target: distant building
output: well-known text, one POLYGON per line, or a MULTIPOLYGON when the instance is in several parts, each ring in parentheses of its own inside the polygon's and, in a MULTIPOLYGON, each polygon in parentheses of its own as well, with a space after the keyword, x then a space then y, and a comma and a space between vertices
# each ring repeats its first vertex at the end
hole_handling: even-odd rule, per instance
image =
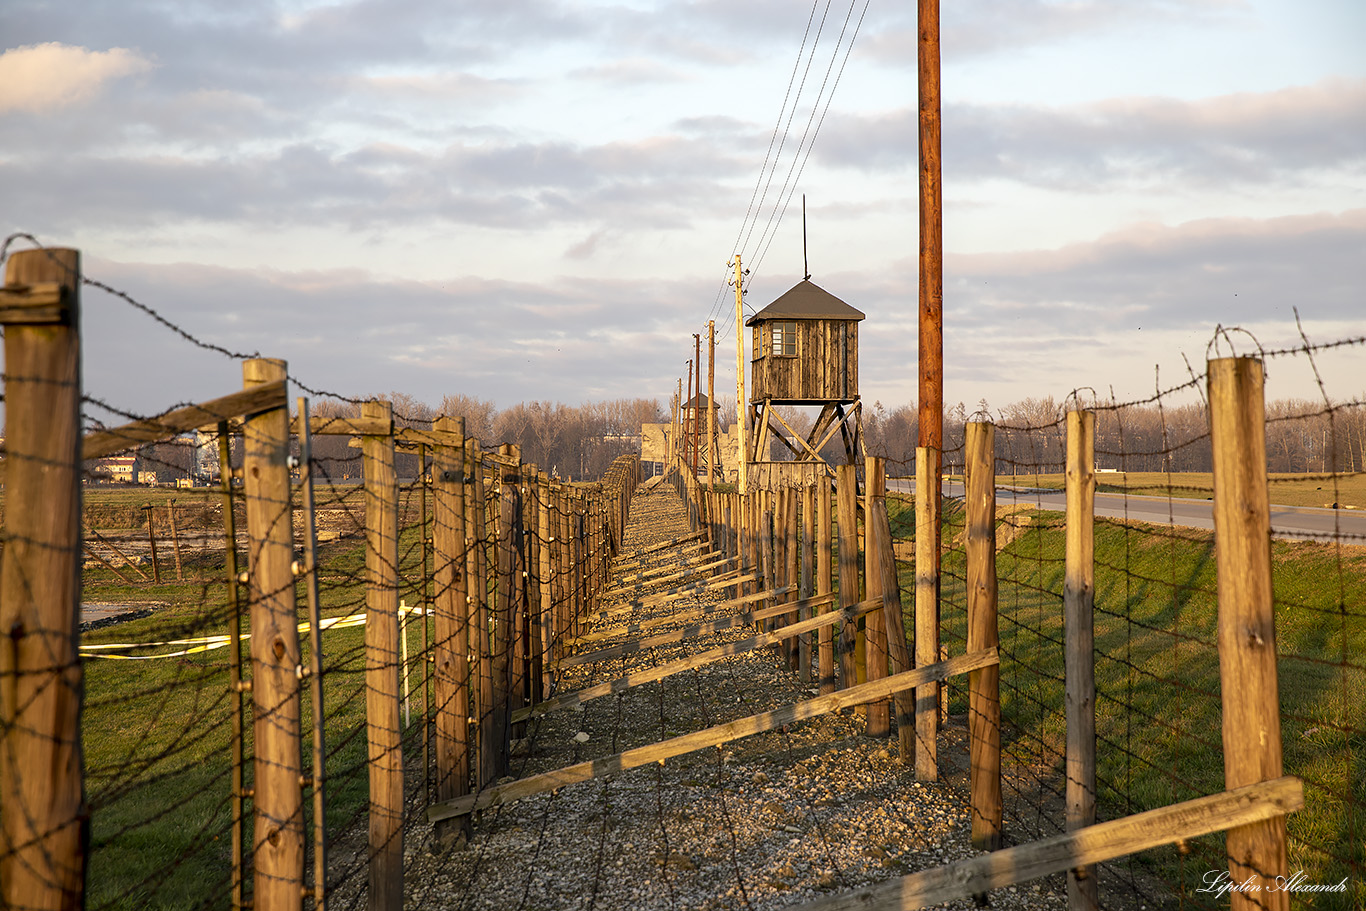
MULTIPOLYGON (((666 469, 671 450, 671 436, 674 430, 672 422, 646 423, 641 425, 641 447, 642 473, 647 478, 663 473, 666 469)), ((734 483, 738 480, 739 436, 738 423, 725 429, 718 418, 717 429, 718 465, 721 470, 721 478, 728 483, 734 483)), ((691 400, 685 413, 699 410, 703 420, 701 454, 706 452, 705 394, 699 409, 691 400)), ((699 455, 698 478, 706 478, 706 460, 699 455)))
POLYGON ((93 480, 123 483, 134 483, 137 479, 141 466, 139 457, 134 454, 123 454, 92 460, 88 463, 86 467, 93 480))

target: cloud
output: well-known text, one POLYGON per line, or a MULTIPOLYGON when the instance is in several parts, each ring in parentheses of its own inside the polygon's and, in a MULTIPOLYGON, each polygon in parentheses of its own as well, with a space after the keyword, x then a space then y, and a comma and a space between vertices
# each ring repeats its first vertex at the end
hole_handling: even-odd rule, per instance
MULTIPOLYGON (((1234 94, 1190 101, 1158 97, 1130 97, 1072 106, 962 104, 945 106, 943 131, 945 179, 1004 179, 1075 192, 1124 185, 1142 187, 1197 180, 1206 186, 1236 186, 1318 169, 1346 168, 1366 172, 1366 79, 1339 78, 1268 92, 1234 94)), ((826 163, 871 170, 915 168, 918 112, 910 107, 878 115, 833 115, 813 154, 826 163)))
MULTIPOLYGON (((462 392, 504 404, 550 398, 576 402, 589 398, 666 394, 688 354, 682 352, 692 316, 680 301, 697 300, 707 283, 660 279, 647 285, 625 280, 567 278, 541 283, 462 276, 425 282, 379 277, 357 269, 305 270, 237 269, 189 264, 121 263, 87 257, 86 274, 132 295, 201 339, 232 349, 286 359, 292 376, 314 388, 354 397, 374 389, 398 389, 434 405, 444 394, 462 392)), ((174 404, 166 395, 196 402, 240 388, 240 368, 230 359, 195 348, 114 298, 93 289, 82 301, 85 384, 92 395, 133 413, 154 413, 174 404), (154 351, 157 357, 135 370, 128 369, 133 351, 154 351)))
POLYGON ((680 70, 665 65, 657 61, 644 58, 628 58, 576 69, 569 74, 574 77, 629 87, 644 84, 655 84, 686 81, 687 77, 680 70))
POLYGON ((93 51, 86 48, 49 42, 10 49, 0 55, 0 111, 25 111, 37 113, 56 108, 67 107, 91 100, 110 81, 152 70, 153 63, 138 52, 119 47, 104 51, 93 51))
MULTIPOLYGON (((1215 22, 1225 23, 1246 9, 1240 0, 1131 0, 1122 3, 1111 0, 966 0, 944 5, 941 15, 941 49, 946 64, 1005 51, 1017 53, 1027 48, 1055 44, 1073 39, 1160 24, 1179 23, 1184 26, 1215 22)), ((856 54, 889 64, 914 69, 919 45, 914 5, 908 15, 893 16, 860 40, 856 54)))
POLYGON ((570 142, 487 141, 455 143, 444 149, 426 150, 391 142, 370 144, 350 152, 318 142, 295 142, 267 152, 226 154, 71 155, 55 170, 50 156, 0 162, 0 187, 4 187, 9 210, 24 224, 42 232, 65 233, 96 220, 108 225, 151 225, 173 218, 267 226, 331 226, 346 229, 432 220, 501 228, 538 229, 550 224, 603 220, 629 221, 634 227, 684 228, 690 218, 726 200, 722 180, 747 172, 747 165, 702 140, 668 135, 585 146, 570 142), (45 199, 59 189, 81 199, 80 211, 54 212, 45 199))

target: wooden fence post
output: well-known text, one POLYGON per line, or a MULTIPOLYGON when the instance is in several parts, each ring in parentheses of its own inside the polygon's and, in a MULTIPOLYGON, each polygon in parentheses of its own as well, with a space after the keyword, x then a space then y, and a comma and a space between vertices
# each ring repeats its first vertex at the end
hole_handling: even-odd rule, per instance
POLYGON ((498 777, 496 766, 496 738, 493 728, 494 681, 492 667, 493 646, 490 631, 488 603, 487 540, 487 508, 481 447, 478 439, 466 438, 465 470, 470 485, 467 489, 467 576, 470 595, 469 612, 470 623, 477 632, 471 645, 478 658, 476 715, 479 730, 478 789, 483 789, 498 777))
MULTIPOLYGON (((1222 702, 1222 730, 1226 788, 1231 789, 1280 777, 1283 773, 1271 567, 1269 500, 1266 475, 1264 390, 1262 362, 1254 357, 1214 359, 1208 363, 1208 394, 1214 477, 1214 510, 1218 595, 1218 637, 1222 702)), ((1226 842, 1231 882, 1253 886, 1231 892, 1232 909, 1289 909, 1289 892, 1276 888, 1278 878, 1289 874, 1284 816, 1229 829, 1226 842)))
MULTIPOLYGON (((362 436, 366 529, 366 584, 365 663, 370 802, 369 819, 369 908, 373 911, 401 911, 403 888, 403 823, 404 809, 400 682, 398 568, 398 512, 394 438, 392 434, 362 436)), ((360 417, 392 422, 392 407, 389 402, 362 402, 360 417)))
MULTIPOLYGON (((939 481, 941 453, 937 448, 918 447, 916 451, 916 484, 915 501, 916 523, 915 554, 915 658, 917 667, 927 666, 940 661, 939 599, 939 561, 938 556, 940 517, 939 481)), ((923 782, 937 780, 937 743, 939 724, 939 683, 930 683, 916 688, 916 777, 923 782)))
MULTIPOLYGON (((857 514, 857 478, 855 465, 840 465, 836 469, 837 499, 837 520, 839 539, 839 602, 842 609, 859 602, 859 576, 857 514)), ((847 620, 840 624, 839 660, 841 671, 840 689, 856 685, 855 653, 857 642, 857 622, 847 620)))
MULTIPOLYGON (((798 599, 805 601, 813 596, 815 561, 813 552, 815 537, 815 487, 808 484, 801 489, 801 563, 799 573, 799 584, 798 599)), ((811 682, 813 675, 812 660, 813 654, 811 633, 800 636, 798 661, 800 669, 800 679, 805 683, 811 682)), ((813 608, 802 608, 799 619, 806 620, 813 616, 813 608)))
MULTIPOLYGON (((832 493, 828 483, 823 477, 816 493, 816 596, 833 593, 833 568, 831 503, 832 493)), ((834 632, 832 626, 822 626, 818 636, 819 689, 822 695, 833 694, 836 690, 834 646, 834 632)), ((822 612, 827 611, 829 607, 822 607, 822 612)))
POLYGON ((0 586, 0 907, 73 910, 83 907, 88 829, 80 729, 83 679, 78 653, 81 588, 81 448, 80 253, 70 248, 15 252, 6 264, 4 301, 6 491, 3 561, 0 586), (47 285, 53 299, 42 318, 35 312, 39 285, 47 285))
POLYGON ((540 497, 537 466, 533 464, 525 464, 522 470, 523 503, 524 557, 525 637, 526 697, 530 705, 543 701, 545 691, 542 685, 544 669, 543 660, 541 618, 540 556, 544 548, 543 540, 539 534, 540 497))
POLYGON ((141 507, 146 515, 150 560, 153 572, 153 580, 156 585, 161 583, 155 528, 155 506, 150 502, 141 507))
MULTIPOLYGON (((967 652, 971 653, 998 646, 997 590, 995 551, 994 425, 988 422, 969 422, 966 426, 966 476, 967 520, 966 565, 968 608, 967 652)), ((970 787, 972 810, 972 841, 977 849, 993 851, 1002 847, 1002 819, 1000 738, 999 666, 995 664, 969 674, 970 787)))
MULTIPOLYGON (((876 535, 873 518, 876 509, 881 508, 885 514, 885 460, 872 456, 865 456, 865 521, 864 568, 867 597, 872 599, 883 587, 883 568, 884 556, 876 535)), ((868 682, 886 677, 888 673, 888 659, 885 606, 865 617, 865 675, 868 682)), ((890 734, 890 709, 888 700, 883 699, 865 706, 867 723, 866 732, 869 736, 881 737, 890 734)))
MULTIPOLYGON (((252 680, 255 725, 254 793, 255 827, 253 836, 254 902, 259 907, 298 908, 302 897, 304 853, 301 777, 300 651, 297 628, 289 457, 290 437, 288 408, 283 407, 247 417, 243 424, 246 513, 249 537, 248 550, 252 680)), ((243 363, 244 387, 286 379, 287 371, 284 361, 254 358, 243 363)))
MULTIPOLYGON (((787 487, 784 492, 786 506, 784 521, 785 545, 785 584, 792 589, 784 598, 789 602, 799 601, 800 569, 798 495, 796 487, 787 487)), ((799 642, 806 640, 806 636, 797 636, 786 641, 785 646, 787 650, 789 670, 799 671, 801 667, 801 653, 799 642)), ((800 612, 795 611, 785 616, 784 623, 790 624, 798 621, 800 612)))
MULTIPOLYGON (((519 696, 521 681, 521 578, 520 574, 521 532, 520 474, 515 466, 500 461, 495 463, 498 479, 498 523, 496 533, 497 570, 493 668, 494 680, 494 736, 498 738, 496 759, 498 775, 507 775, 510 759, 510 742, 509 711, 521 707, 519 696)), ((517 460, 516 447, 506 443, 499 449, 502 457, 517 460)))
POLYGON ((553 506, 553 493, 548 476, 543 472, 537 472, 536 489, 538 551, 539 619, 543 695, 552 692, 556 638, 555 604, 553 574, 554 559, 556 542, 552 520, 553 506))
MULTIPOLYGON (((883 632, 886 638, 888 656, 892 674, 902 673, 913 669, 912 649, 907 640, 898 571, 885 495, 877 498, 870 498, 866 521, 868 548, 881 554, 878 567, 881 575, 869 578, 867 597, 874 598, 879 591, 882 599, 883 632)), ((914 733, 915 701, 912 691, 899 691, 892 696, 896 711, 900 761, 908 765, 914 761, 914 733)), ((885 473, 879 482, 885 487, 885 473)))
MULTIPOLYGON (((470 793, 468 736, 470 665, 469 587, 466 571, 466 484, 464 452, 464 418, 441 417, 434 424, 434 430, 454 438, 452 444, 434 446, 432 470, 435 613, 436 797, 439 802, 470 793)), ((450 826, 436 823, 437 842, 443 843, 455 834, 450 826)))
MULTIPOLYGON (((1070 832, 1096 823, 1096 739, 1094 661, 1094 503, 1096 480, 1094 465, 1094 412, 1074 411, 1067 415, 1066 498, 1066 563, 1064 592, 1065 709, 1066 715, 1066 825, 1070 832)), ((1095 865, 1068 870, 1068 907, 1074 911, 1094 911, 1100 907, 1095 865)))

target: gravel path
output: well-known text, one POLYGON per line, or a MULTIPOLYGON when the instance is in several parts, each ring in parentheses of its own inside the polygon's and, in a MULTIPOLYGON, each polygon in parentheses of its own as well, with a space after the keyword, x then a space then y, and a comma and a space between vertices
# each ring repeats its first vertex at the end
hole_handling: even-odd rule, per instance
MULTIPOLYGON (((968 808, 960 791, 948 783, 921 784, 897 758, 895 740, 866 738, 858 713, 827 715, 777 731, 548 793, 476 815, 468 846, 434 855, 430 827, 419 822, 407 833, 407 907, 413 909, 776 909, 971 856, 968 808)), ((780 665, 775 651, 762 649, 531 721, 526 739, 514 744, 514 768, 521 778, 774 708, 816 694, 780 665)), ((568 668, 559 685, 564 693, 753 634, 742 628, 593 665, 568 668)), ((682 505, 667 487, 635 498, 623 555, 687 533, 682 505)), ((1065 903, 1057 876, 1045 884, 1021 886, 992 895, 993 908, 1063 908, 1065 903)), ((643 615, 658 618, 723 599, 720 593, 679 600, 643 615)), ((650 567, 683 562, 670 550, 646 556, 650 567)), ((970 900, 949 907, 974 908, 970 900)))

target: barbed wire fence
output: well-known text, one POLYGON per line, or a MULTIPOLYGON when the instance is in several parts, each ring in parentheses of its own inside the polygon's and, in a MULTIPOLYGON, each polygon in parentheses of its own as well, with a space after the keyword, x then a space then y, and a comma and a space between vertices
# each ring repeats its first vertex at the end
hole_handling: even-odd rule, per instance
MULTIPOLYGON (((615 658, 567 678, 547 669, 580 646, 620 548, 639 465, 625 458, 596 486, 567 486, 523 465, 515 451, 483 452, 461 427, 394 414, 390 405, 347 400, 361 407, 355 417, 310 419, 304 406, 290 418, 284 364, 201 346, 242 358, 249 388, 209 403, 138 415, 93 398, 83 400, 131 422, 113 429, 77 418, 109 452, 207 427, 197 449, 216 453, 220 486, 176 490, 185 503, 105 502, 85 515, 67 554, 88 553, 82 595, 153 604, 150 616, 78 637, 85 660, 45 661, 37 672, 5 655, 18 685, 46 673, 41 691, 62 691, 50 681, 84 665, 84 717, 76 735, 42 736, 54 744, 84 743, 90 908, 296 905, 302 889, 317 904, 356 908, 382 891, 399 908, 412 862, 404 838, 424 839, 423 850, 445 852, 471 835, 466 822, 421 824, 421 812, 526 774, 549 730, 518 712, 574 686, 614 681, 636 666, 615 658), (358 437, 362 449, 319 456, 295 441, 358 437)), ((1218 794, 1232 785, 1224 777, 1216 551, 1211 534, 1184 524, 1183 503, 1214 489, 1180 467, 1212 450, 1209 432, 1164 417, 1208 378, 1195 376, 1143 403, 1095 403, 1095 454, 1126 481, 1095 511, 1095 776, 1092 792, 1100 821, 1218 794), (1154 404, 1163 416, 1159 435, 1138 436, 1126 424, 1129 408, 1154 404), (1129 474, 1157 471, 1156 497, 1131 489, 1129 474)), ((1360 471, 1362 401, 1335 401, 1274 415, 1264 424, 1273 461, 1277 434, 1320 438, 1319 486, 1331 495, 1330 526, 1312 539, 1272 541, 1284 772, 1304 781, 1306 810, 1288 817, 1290 866, 1308 883, 1348 884, 1319 898, 1361 905, 1363 582, 1349 506, 1360 471)), ((1001 776, 1007 843, 1068 831, 1065 522, 1041 500, 1067 473, 1066 417, 1015 425, 1001 420, 988 459, 1000 488, 992 515, 993 586, 998 590, 1001 776)), ((658 683, 651 723, 630 717, 624 694, 596 702, 576 723, 572 762, 754 715, 773 706, 749 695, 754 679, 732 665, 689 684, 658 683)), ((616 895, 623 845, 611 818, 646 799, 664 845, 648 857, 673 906, 687 906, 678 882, 692 860, 671 849, 703 823, 681 811, 663 772, 595 780, 600 828, 591 851, 590 908, 616 895)), ((783 536, 809 509, 781 497, 728 506, 676 478, 691 529, 710 523, 709 538, 762 578, 754 593, 794 584, 783 536)), ((776 902, 774 881, 796 877, 751 861, 770 847, 737 821, 744 808, 729 796, 748 784, 757 794, 769 791, 751 771, 764 746, 709 753, 698 769, 713 783, 714 853, 734 870, 734 885, 718 901, 748 906, 776 902)), ((1227 851, 1218 835, 1185 840, 1099 869, 1107 898, 1214 906, 1207 873, 1229 868, 1227 851)), ((475 840, 454 891, 424 893, 418 905, 475 907, 486 891, 492 851, 514 851, 517 897, 526 908, 554 893, 552 821, 566 798, 553 790, 526 810, 496 807, 539 833, 534 840, 475 840)), ((31 732, 12 696, 5 730, 4 865, 29 872, 28 888, 65 888, 53 843, 86 809, 46 829, 22 812, 32 777, 14 745, 31 732)), ((805 791, 770 815, 799 822, 794 856, 821 856, 829 890, 870 881, 847 857, 867 833, 805 791)), ((971 628, 970 512, 951 496, 945 501, 940 615, 945 656, 978 652, 971 628)), ((863 677, 871 682, 897 670, 848 617, 833 636, 782 648, 779 662, 823 688, 823 652, 838 662, 841 688, 855 685, 861 648, 863 677)), ((980 815, 968 744, 982 716, 972 684, 944 678, 942 756, 964 811, 980 815)), ((916 806, 895 794, 906 772, 889 775, 890 751, 852 750, 853 774, 889 782, 877 798, 907 827, 916 806)), ((870 500, 834 511, 841 526, 825 562, 874 549, 870 500), (844 510, 865 515, 864 543, 844 510)), ((796 725, 762 735, 796 770, 830 752, 829 742, 796 725)), ((888 553, 894 563, 914 549, 908 503, 889 508, 888 553)), ((6 443, 7 501, 27 463, 50 466, 20 435, 6 443)), ((950 428, 944 465, 968 465, 981 429, 950 428)), ((20 577, 9 562, 42 532, 11 524, 6 502, 6 585, 20 577)), ((1261 354, 1264 362, 1362 344, 1361 338, 1261 354)), ((915 592, 914 569, 903 559, 896 585, 904 610, 915 592)), ((6 591, 7 620, 20 602, 38 604, 43 593, 6 591)), ((150 465, 180 466, 183 452, 151 451, 150 465)), ((1304 480, 1271 478, 1272 503, 1304 480)), ((73 632, 30 625, 26 633, 74 641, 73 632)), ((844 608, 860 599, 856 559, 852 589, 839 595, 844 608)), ((27 379, 6 357, 8 384, 27 379)), ((891 464, 891 475, 909 475, 913 466, 891 464)))

